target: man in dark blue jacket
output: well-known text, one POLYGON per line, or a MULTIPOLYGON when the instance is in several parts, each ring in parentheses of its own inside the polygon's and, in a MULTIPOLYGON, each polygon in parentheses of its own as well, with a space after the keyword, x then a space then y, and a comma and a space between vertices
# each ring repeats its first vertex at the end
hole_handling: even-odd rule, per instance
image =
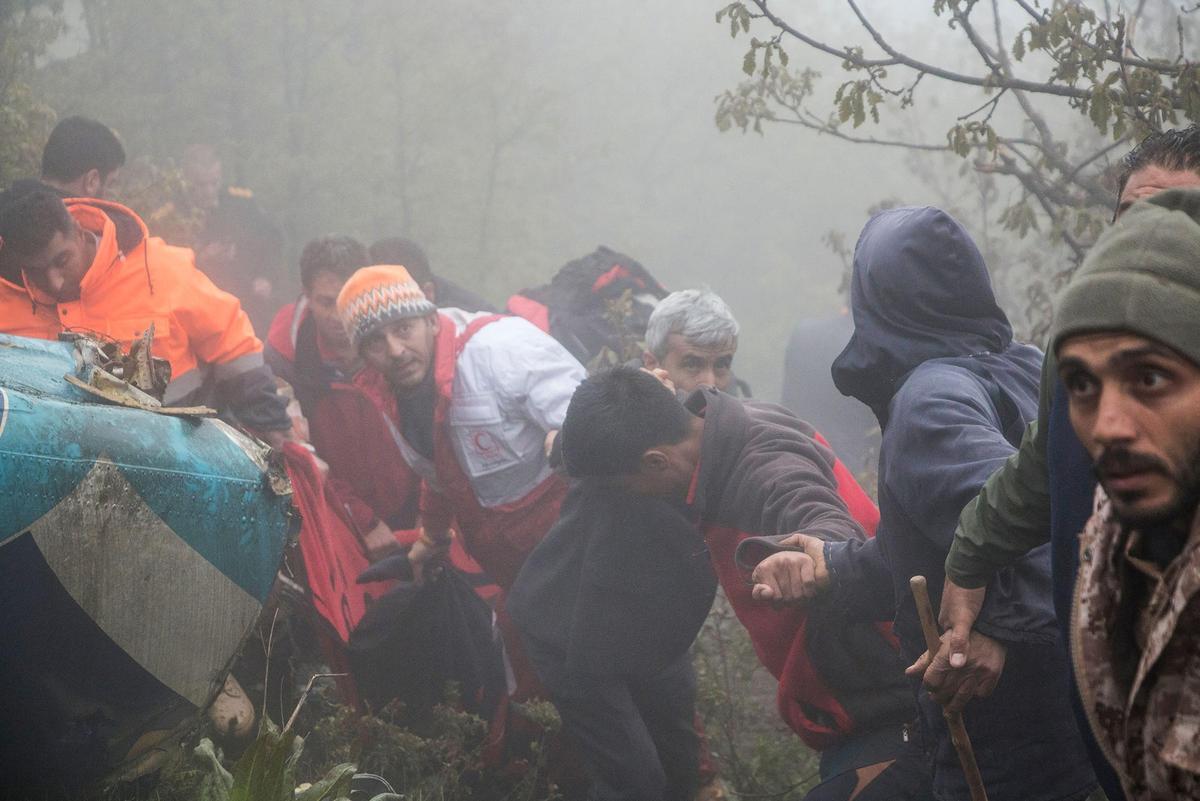
MULTIPOLYGON (((1036 414, 1042 354, 1036 348, 1013 342, 1010 324, 995 300, 983 258, 959 223, 935 208, 902 208, 879 213, 866 226, 855 249, 852 304, 856 332, 831 369, 837 388, 869 405, 883 428, 879 472, 880 523, 875 542, 818 544, 798 538, 788 544, 805 546, 816 576, 851 607, 876 616, 887 614, 888 602, 878 587, 889 586, 897 633, 906 657, 916 661, 926 647, 908 582, 913 575, 926 575, 936 606, 945 574, 943 566, 961 509, 1016 448, 1028 421, 1036 414)), ((994 801, 1044 801, 1085 798, 1096 783, 1067 701, 1065 655, 1057 648, 1047 545, 1035 550, 993 580, 971 646, 980 657, 1006 668, 990 695, 966 707, 965 719, 989 796, 994 801)), ((968 790, 938 705, 923 688, 918 698, 933 764, 935 794, 942 799, 966 798, 968 790)), ((760 569, 761 596, 788 599, 789 580, 760 569)))

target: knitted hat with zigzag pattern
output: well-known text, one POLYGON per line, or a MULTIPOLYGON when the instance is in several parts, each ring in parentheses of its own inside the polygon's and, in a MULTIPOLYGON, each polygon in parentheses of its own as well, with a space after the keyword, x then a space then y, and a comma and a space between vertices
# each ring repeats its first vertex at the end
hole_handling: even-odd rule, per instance
POLYGON ((400 319, 426 316, 437 311, 436 305, 427 299, 422 290, 402 265, 376 265, 359 269, 346 281, 337 298, 337 311, 355 348, 359 347, 365 338, 382 325, 400 319))

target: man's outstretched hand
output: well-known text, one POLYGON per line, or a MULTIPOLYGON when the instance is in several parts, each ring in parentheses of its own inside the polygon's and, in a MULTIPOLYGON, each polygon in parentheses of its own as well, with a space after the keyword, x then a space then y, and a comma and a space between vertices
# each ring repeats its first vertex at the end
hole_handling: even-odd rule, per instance
POLYGON ((944 585, 939 620, 944 629, 939 650, 934 655, 927 651, 905 672, 911 677, 921 676, 926 687, 934 698, 950 711, 960 711, 971 698, 990 694, 998 682, 1003 669, 1006 653, 1003 644, 972 630, 984 602, 986 587, 971 589, 960 587, 947 578, 944 585))
POLYGON ((752 573, 752 596, 756 601, 779 602, 801 602, 815 598, 829 586, 829 577, 824 557, 824 541, 797 532, 780 541, 780 545, 802 548, 803 551, 787 551, 775 553, 760 562, 752 573))

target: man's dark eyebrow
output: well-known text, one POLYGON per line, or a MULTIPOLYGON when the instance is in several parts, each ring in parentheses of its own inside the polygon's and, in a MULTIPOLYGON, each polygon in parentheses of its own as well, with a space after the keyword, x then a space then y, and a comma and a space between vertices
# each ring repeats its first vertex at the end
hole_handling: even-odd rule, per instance
POLYGON ((1078 357, 1068 356, 1069 357, 1060 358, 1058 362, 1058 370, 1061 375, 1068 370, 1077 370, 1090 371, 1088 366, 1083 360, 1078 357))
MULTIPOLYGON (((1150 343, 1137 347, 1119 351, 1108 358, 1104 366, 1115 369, 1127 366, 1131 363, 1149 357, 1179 359, 1183 357, 1169 347, 1155 343, 1150 343)), ((1060 374, 1068 370, 1081 370, 1092 373, 1092 368, 1081 358, 1073 356, 1059 358, 1058 369, 1060 374)))
POLYGON ((1166 346, 1155 343, 1149 343, 1140 347, 1119 351, 1111 356, 1107 363, 1111 366, 1118 367, 1149 357, 1154 357, 1174 359, 1183 358, 1174 350, 1166 346))

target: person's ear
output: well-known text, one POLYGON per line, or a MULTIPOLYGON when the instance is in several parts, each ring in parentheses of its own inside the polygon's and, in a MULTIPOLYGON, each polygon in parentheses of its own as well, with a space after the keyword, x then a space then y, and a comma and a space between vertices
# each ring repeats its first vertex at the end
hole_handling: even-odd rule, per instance
POLYGON ((436 293, 436 286, 435 282, 431 281, 420 285, 425 296, 428 300, 436 305, 437 304, 436 293))
POLYGON ((100 172, 97 168, 92 168, 85 173, 81 181, 81 188, 85 197, 97 197, 102 183, 102 178, 100 172))
POLYGON ((651 351, 645 350, 642 355, 642 360, 644 368, 648 370, 653 370, 661 366, 660 365, 658 360, 651 351))
POLYGON ((661 474, 670 468, 670 460, 666 454, 660 450, 648 450, 642 454, 640 461, 640 465, 642 472, 653 474, 661 474))
POLYGON ((429 323, 433 334, 436 335, 440 332, 440 315, 435 312, 428 316, 429 323))

